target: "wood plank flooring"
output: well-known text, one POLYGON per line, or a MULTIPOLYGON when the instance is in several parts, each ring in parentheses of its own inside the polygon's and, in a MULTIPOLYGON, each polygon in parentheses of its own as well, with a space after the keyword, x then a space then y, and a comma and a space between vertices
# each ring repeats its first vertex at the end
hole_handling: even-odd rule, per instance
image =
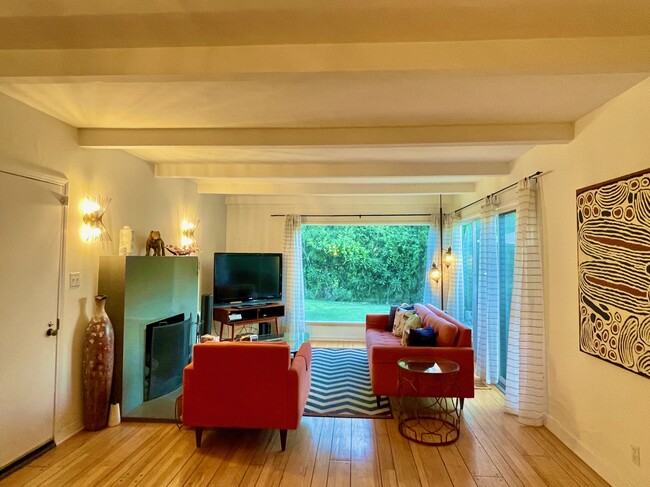
POLYGON ((316 487, 355 486, 527 487, 531 486, 604 487, 609 485, 546 429, 520 425, 513 417, 503 413, 503 395, 495 389, 477 390, 475 399, 465 401, 460 438, 455 444, 443 447, 424 446, 408 441, 399 434, 396 419, 382 420, 343 418, 304 417, 299 428, 288 433, 286 452, 281 451, 278 431, 216 429, 206 431, 201 449, 195 449, 193 430, 169 424, 125 422, 118 426, 97 432, 82 432, 0 481, 0 486, 238 486, 312 486, 316 487))
MULTIPOLYGON (((310 487, 356 486, 487 487, 595 487, 605 487, 609 485, 546 429, 519 425, 514 417, 503 413, 504 397, 500 391, 492 389, 476 389, 476 398, 465 401, 459 440, 454 444, 443 447, 424 446, 408 441, 399 434, 396 419, 373 420, 369 419, 304 417, 299 428, 288 433, 286 452, 280 451, 279 431, 217 429, 205 431, 201 449, 196 449, 193 430, 166 423, 139 423, 129 422, 97 432, 82 432, 0 481, 0 487, 15 486, 155 486, 251 486, 310 487)), ((316 347, 364 348, 364 342, 340 342, 320 341, 311 343, 316 347)))

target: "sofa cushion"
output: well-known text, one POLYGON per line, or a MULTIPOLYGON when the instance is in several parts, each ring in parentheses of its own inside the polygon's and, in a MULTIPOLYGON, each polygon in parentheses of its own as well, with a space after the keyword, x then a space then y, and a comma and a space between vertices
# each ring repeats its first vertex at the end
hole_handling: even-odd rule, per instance
POLYGON ((423 327, 425 328, 413 329, 409 330, 407 341, 407 346, 426 346, 435 347, 437 339, 438 333, 431 327, 423 327))
POLYGON ((427 304, 426 307, 435 314, 449 322, 454 323, 457 327, 457 334, 456 341, 454 346, 463 347, 472 347, 471 329, 452 316, 445 312, 430 304, 427 304))
POLYGON ((375 329, 370 329, 366 331, 366 347, 369 349, 374 346, 379 345, 395 347, 400 347, 400 339, 396 337, 390 333, 383 331, 375 329))
POLYGON ((420 317, 415 313, 409 317, 404 326, 403 333, 401 338, 401 342, 400 342, 402 346, 406 346, 409 332, 412 329, 422 328, 422 323, 420 317))
POLYGON ((456 325, 432 313, 431 314, 427 314, 423 322, 423 326, 430 326, 438 333, 437 342, 437 346, 446 347, 450 347, 454 346, 455 339, 458 331, 456 325))
POLYGON ((435 323, 433 328, 438 334, 437 341, 437 345, 443 347, 450 347, 454 346, 455 341, 457 333, 457 328, 454 324, 450 323, 445 320, 438 318, 435 323))

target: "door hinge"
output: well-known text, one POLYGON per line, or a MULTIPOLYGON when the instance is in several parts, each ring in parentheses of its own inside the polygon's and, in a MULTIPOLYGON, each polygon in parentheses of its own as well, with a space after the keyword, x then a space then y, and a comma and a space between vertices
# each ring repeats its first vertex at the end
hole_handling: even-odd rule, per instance
POLYGON ((69 197, 65 195, 62 195, 60 198, 60 203, 61 203, 63 207, 64 205, 65 207, 69 206, 69 197))

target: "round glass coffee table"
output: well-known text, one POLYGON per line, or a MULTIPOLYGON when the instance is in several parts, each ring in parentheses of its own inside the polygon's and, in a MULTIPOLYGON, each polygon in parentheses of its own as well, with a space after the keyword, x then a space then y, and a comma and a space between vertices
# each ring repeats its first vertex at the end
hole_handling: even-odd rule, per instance
POLYGON ((413 357, 398 360, 399 431, 406 438, 419 443, 433 445, 447 445, 456 441, 460 433, 460 423, 459 380, 460 368, 458 364, 450 360, 413 357))

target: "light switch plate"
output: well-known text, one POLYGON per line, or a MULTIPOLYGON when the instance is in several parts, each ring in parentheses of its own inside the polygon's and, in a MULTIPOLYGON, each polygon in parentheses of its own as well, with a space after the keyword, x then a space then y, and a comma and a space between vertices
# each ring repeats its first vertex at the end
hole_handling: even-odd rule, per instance
POLYGON ((69 275, 69 286, 72 287, 79 287, 80 285, 80 273, 78 272, 71 272, 69 275))

